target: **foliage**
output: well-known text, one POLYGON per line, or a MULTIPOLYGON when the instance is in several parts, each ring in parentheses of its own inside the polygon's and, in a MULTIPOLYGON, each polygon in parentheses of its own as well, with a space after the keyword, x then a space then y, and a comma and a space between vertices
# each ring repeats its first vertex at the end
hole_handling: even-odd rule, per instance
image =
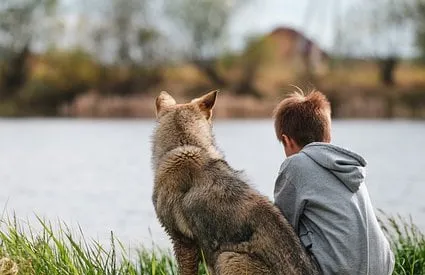
POLYGON ((234 14, 235 10, 245 1, 241 0, 182 0, 166 0, 166 12, 172 21, 176 23, 179 28, 181 34, 187 39, 188 43, 187 48, 190 59, 195 59, 210 58, 222 53, 225 36, 230 20, 234 14))
POLYGON ((54 13, 56 5, 56 0, 4 0, 0 5, 0 62, 2 62, 0 73, 0 98, 3 99, 13 98, 19 89, 27 81, 28 75, 28 66, 27 62, 31 51, 31 47, 35 40, 39 39, 47 41, 47 35, 50 24, 46 24, 50 15, 54 13))
POLYGON ((56 0, 2 0, 0 7, 0 60, 7 60, 12 55, 19 52, 38 35, 42 32, 46 30, 43 20, 54 13, 57 2, 56 0))
MULTIPOLYGON (((165 0, 166 12, 172 21, 179 27, 178 31, 185 39, 185 45, 186 49, 185 54, 187 59, 209 78, 214 88, 222 88, 229 85, 228 81, 219 71, 219 65, 217 59, 222 55, 226 49, 226 36, 231 19, 235 15, 237 10, 248 3, 248 1, 238 0, 165 0)), ((236 86, 236 94, 253 94, 259 96, 259 94, 253 86, 252 81, 256 69, 251 62, 245 71, 241 81, 236 86)), ((231 58, 224 61, 232 62, 231 58)))
POLYGON ((91 47, 87 47, 99 60, 111 62, 124 66, 153 65, 157 60, 160 53, 158 49, 161 36, 157 28, 154 27, 149 16, 151 12, 150 2, 146 0, 103 0, 96 3, 103 8, 100 11, 100 22, 92 20, 84 20, 82 31, 89 33, 87 39, 91 41, 91 47))
POLYGON ((420 52, 422 61, 425 62, 425 0, 415 0, 415 2, 411 10, 410 14, 414 15, 413 16, 413 20, 415 28, 415 30, 416 44, 420 52))

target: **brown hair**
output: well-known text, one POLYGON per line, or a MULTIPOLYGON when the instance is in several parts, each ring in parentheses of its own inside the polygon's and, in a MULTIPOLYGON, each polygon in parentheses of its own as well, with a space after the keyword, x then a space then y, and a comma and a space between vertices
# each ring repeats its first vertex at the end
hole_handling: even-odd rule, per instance
POLYGON ((331 136, 331 117, 330 119, 331 109, 330 104, 325 95, 315 89, 306 95, 303 94, 302 90, 299 90, 299 92, 295 92, 280 102, 275 109, 273 114, 276 134, 279 141, 282 141, 282 135, 285 135, 294 139, 297 144, 302 147, 312 142, 330 142, 331 136))

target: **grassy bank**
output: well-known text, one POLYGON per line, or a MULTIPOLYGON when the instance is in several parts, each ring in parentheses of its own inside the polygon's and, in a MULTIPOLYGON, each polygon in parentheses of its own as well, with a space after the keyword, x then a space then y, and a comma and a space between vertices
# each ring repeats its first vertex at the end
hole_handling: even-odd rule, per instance
MULTIPOLYGON (((134 251, 123 246, 111 232, 110 244, 106 247, 95 241, 90 241, 85 238, 82 231, 73 232, 64 224, 59 225, 55 231, 49 222, 39 219, 40 229, 36 230, 15 219, 0 220, 0 275, 33 274, 59 275, 68 274, 96 275, 107 274, 177 274, 175 262, 169 251, 141 249, 134 251)), ((411 222, 407 222, 397 218, 386 218, 383 227, 390 239, 396 256, 396 266, 394 274, 425 274, 425 237, 411 222)), ((202 264, 200 274, 206 274, 202 264)))

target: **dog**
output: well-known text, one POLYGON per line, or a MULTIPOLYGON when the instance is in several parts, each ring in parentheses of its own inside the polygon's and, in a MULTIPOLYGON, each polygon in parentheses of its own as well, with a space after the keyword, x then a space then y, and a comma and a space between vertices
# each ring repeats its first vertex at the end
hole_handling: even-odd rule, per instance
POLYGON ((319 274, 317 267, 305 250, 290 224, 285 219, 278 209, 264 196, 247 184, 240 172, 233 169, 226 161, 216 145, 212 130, 212 112, 217 96, 217 90, 185 104, 177 104, 173 97, 163 91, 156 99, 156 109, 157 123, 153 134, 152 151, 152 164, 154 171, 154 185, 152 199, 156 214, 162 226, 171 239, 180 274, 185 275, 198 274, 199 261, 204 260, 210 274, 224 275, 243 274, 251 275, 268 274, 275 275, 286 274, 291 275, 300 274, 304 275, 319 274))

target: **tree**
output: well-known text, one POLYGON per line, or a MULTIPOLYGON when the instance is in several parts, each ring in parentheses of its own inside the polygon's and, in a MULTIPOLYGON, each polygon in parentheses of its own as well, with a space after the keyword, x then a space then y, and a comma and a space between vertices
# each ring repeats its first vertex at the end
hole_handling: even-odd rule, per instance
POLYGON ((271 52, 273 52, 274 46, 264 35, 258 36, 254 35, 247 38, 245 50, 242 56, 243 73, 241 79, 235 88, 235 94, 247 94, 252 95, 256 97, 261 97, 261 95, 257 89, 255 88, 254 81, 256 74, 263 62, 272 58, 271 52))
POLYGON ((42 21, 54 12, 56 5, 56 0, 3 0, 0 6, 0 61, 3 67, 0 73, 0 98, 6 98, 12 96, 25 82, 28 74, 26 63, 30 53, 32 44, 37 37, 43 30, 44 25, 42 21))
POLYGON ((151 15, 152 11, 151 0, 92 0, 86 10, 90 10, 90 16, 80 13, 79 46, 92 55, 100 64, 100 72, 103 77, 97 89, 107 93, 126 95, 136 92, 145 91, 151 86, 158 83, 161 78, 160 67, 163 61, 162 56, 162 46, 167 43, 161 43, 162 36, 154 25, 151 15), (116 71, 111 74, 111 69, 116 71))
POLYGON ((187 43, 186 57, 201 71, 211 80, 214 85, 223 86, 227 85, 226 81, 219 73, 216 68, 214 58, 223 52, 224 48, 224 40, 230 20, 238 8, 249 1, 242 0, 165 0, 166 12, 178 27, 179 34, 184 38, 187 43))
POLYGON ((425 61, 425 0, 405 0, 406 2, 405 9, 407 14, 407 18, 411 19, 411 23, 414 27, 415 31, 415 39, 416 45, 419 51, 420 55, 422 61, 425 61))
POLYGON ((97 8, 102 7, 99 22, 90 22, 92 26, 89 35, 92 41, 94 52, 100 59, 104 59, 106 54, 108 59, 123 67, 136 67, 141 65, 148 66, 152 65, 155 61, 157 50, 157 43, 160 37, 159 33, 151 23, 149 18, 150 6, 148 0, 109 0, 107 1, 101 0, 95 3, 97 8), (108 48, 108 53, 104 53, 104 48, 108 48))
POLYGON ((149 43, 155 40, 157 33, 149 25, 147 21, 147 0, 112 0, 112 23, 110 27, 114 36, 117 40, 117 52, 116 56, 119 63, 125 65, 135 64, 134 63, 136 59, 135 55, 139 55, 139 59, 147 59, 147 52, 146 48, 148 47, 149 43))
POLYGON ((402 49, 406 47, 409 40, 408 38, 409 32, 408 21, 406 15, 406 2, 410 0, 377 0, 368 2, 368 4, 363 3, 350 9, 345 17, 345 28, 340 35, 345 44, 346 50, 345 54, 357 56, 367 57, 374 56, 378 62, 380 73, 380 80, 385 85, 391 86, 395 84, 394 73, 402 54, 402 49))

